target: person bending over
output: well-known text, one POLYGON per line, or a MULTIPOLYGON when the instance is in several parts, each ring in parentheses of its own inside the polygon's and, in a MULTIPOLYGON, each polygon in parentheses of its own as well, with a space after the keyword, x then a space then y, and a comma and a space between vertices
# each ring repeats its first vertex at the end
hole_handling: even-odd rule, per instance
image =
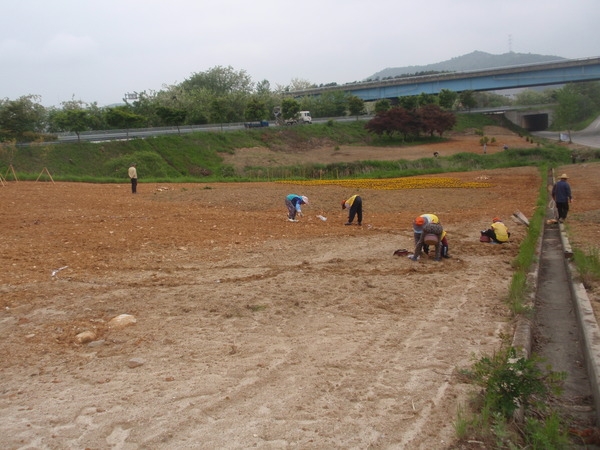
POLYGON ((423 227, 423 231, 417 244, 413 256, 409 258, 414 261, 417 261, 420 255, 424 245, 435 246, 435 261, 441 261, 442 242, 443 226, 439 223, 428 223, 423 227))
POLYGON ((355 215, 357 218, 357 225, 360 226, 362 225, 363 212, 362 209, 362 198, 358 195, 354 195, 346 200, 342 200, 342 210, 349 208, 348 220, 344 225, 352 225, 355 215))
POLYGON ((285 203, 288 210, 288 220, 291 222, 299 222, 296 218, 297 214, 298 215, 303 218, 303 214, 301 210, 301 205, 308 204, 308 199, 307 197, 294 194, 290 194, 286 196, 285 203))

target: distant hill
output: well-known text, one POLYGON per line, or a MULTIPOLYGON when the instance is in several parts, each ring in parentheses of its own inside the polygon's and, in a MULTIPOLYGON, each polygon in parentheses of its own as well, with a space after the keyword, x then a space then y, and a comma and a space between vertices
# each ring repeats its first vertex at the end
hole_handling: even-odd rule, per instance
POLYGON ((474 52, 445 61, 437 63, 421 66, 412 66, 391 68, 387 68, 380 71, 367 78, 369 80, 392 78, 403 75, 408 75, 433 71, 440 72, 447 71, 456 72, 494 68, 526 64, 542 63, 552 61, 559 61, 567 59, 557 56, 517 53, 511 52, 499 55, 495 55, 480 51, 474 51, 474 52))

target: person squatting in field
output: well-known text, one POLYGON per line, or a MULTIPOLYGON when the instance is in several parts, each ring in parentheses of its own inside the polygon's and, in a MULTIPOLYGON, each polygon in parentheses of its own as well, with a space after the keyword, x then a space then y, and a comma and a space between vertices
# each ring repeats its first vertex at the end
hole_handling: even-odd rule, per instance
POLYGON ((509 241, 510 233, 506 225, 502 222, 500 218, 496 217, 492 219, 492 223, 488 229, 480 232, 482 236, 486 236, 490 238, 491 242, 500 243, 498 244, 504 243, 509 241))
MULTIPOLYGON (((415 246, 418 244, 423 232, 425 226, 430 223, 437 224, 439 223, 439 218, 434 214, 427 213, 421 215, 414 219, 413 224, 413 229, 415 246)), ((441 255, 445 258, 450 258, 448 240, 447 241, 446 231, 443 231, 441 237, 441 255)), ((429 245, 423 243, 423 252, 428 255, 429 253, 429 245)))
POLYGON ((288 211, 288 220, 291 222, 299 222, 296 219, 296 214, 303 218, 303 214, 301 210, 301 205, 308 204, 308 198, 305 196, 301 196, 294 194, 290 194, 286 196, 285 203, 287 207, 288 211))
POLYGON ((342 200, 342 210, 349 208, 348 220, 344 225, 351 225, 356 215, 357 218, 357 225, 360 226, 362 225, 362 217, 363 219, 362 210, 362 198, 358 195, 354 195, 346 200, 342 200))
POLYGON ((434 245, 435 249, 435 261, 440 261, 442 253, 442 237, 444 233, 443 226, 439 223, 428 223, 423 226, 421 235, 415 249, 414 254, 409 258, 413 261, 417 261, 425 245, 429 246, 434 245))

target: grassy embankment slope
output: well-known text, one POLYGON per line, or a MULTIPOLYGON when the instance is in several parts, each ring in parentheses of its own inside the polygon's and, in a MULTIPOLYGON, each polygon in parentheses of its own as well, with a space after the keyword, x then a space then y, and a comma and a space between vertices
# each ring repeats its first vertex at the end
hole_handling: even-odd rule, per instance
MULTIPOLYGON (((19 147, 8 145, 0 146, 0 173, 10 180, 14 169, 19 179, 36 179, 46 168, 56 181, 121 182, 127 178, 127 169, 131 162, 136 162, 145 182, 195 182, 264 180, 267 171, 260 167, 247 167, 240 173, 224 163, 221 154, 232 153, 239 148, 264 146, 277 149, 304 148, 321 145, 411 146, 444 140, 438 137, 425 138, 412 142, 404 142, 399 138, 377 137, 366 132, 363 120, 281 128, 277 127, 221 132, 201 132, 142 139, 96 143, 87 142, 19 147)), ((421 174, 541 164, 545 162, 555 165, 568 163, 570 156, 566 150, 555 145, 543 143, 534 150, 513 148, 508 151, 486 156, 469 153, 463 153, 444 158, 423 158, 416 161, 362 161, 324 165, 317 162, 299 167, 269 168, 269 178, 354 177, 395 177, 421 174)), ((470 129, 482 130, 485 125, 499 125, 488 116, 475 115, 459 115, 455 131, 470 129)))

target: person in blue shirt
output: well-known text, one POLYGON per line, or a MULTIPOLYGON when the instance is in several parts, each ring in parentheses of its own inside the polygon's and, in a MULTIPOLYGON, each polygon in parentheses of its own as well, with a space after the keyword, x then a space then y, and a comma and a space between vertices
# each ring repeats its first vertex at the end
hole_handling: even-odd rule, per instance
POLYGON ((301 205, 308 204, 308 199, 306 196, 302 196, 295 194, 290 194, 286 196, 285 203, 288 210, 288 220, 291 222, 298 222, 296 215, 303 217, 303 214, 301 210, 301 205))
POLYGON ((571 188, 567 181, 568 178, 566 174, 562 174, 559 181, 554 184, 552 191, 552 197, 555 202, 557 208, 558 214, 558 221, 563 222, 567 217, 569 209, 569 203, 572 202, 571 188))

